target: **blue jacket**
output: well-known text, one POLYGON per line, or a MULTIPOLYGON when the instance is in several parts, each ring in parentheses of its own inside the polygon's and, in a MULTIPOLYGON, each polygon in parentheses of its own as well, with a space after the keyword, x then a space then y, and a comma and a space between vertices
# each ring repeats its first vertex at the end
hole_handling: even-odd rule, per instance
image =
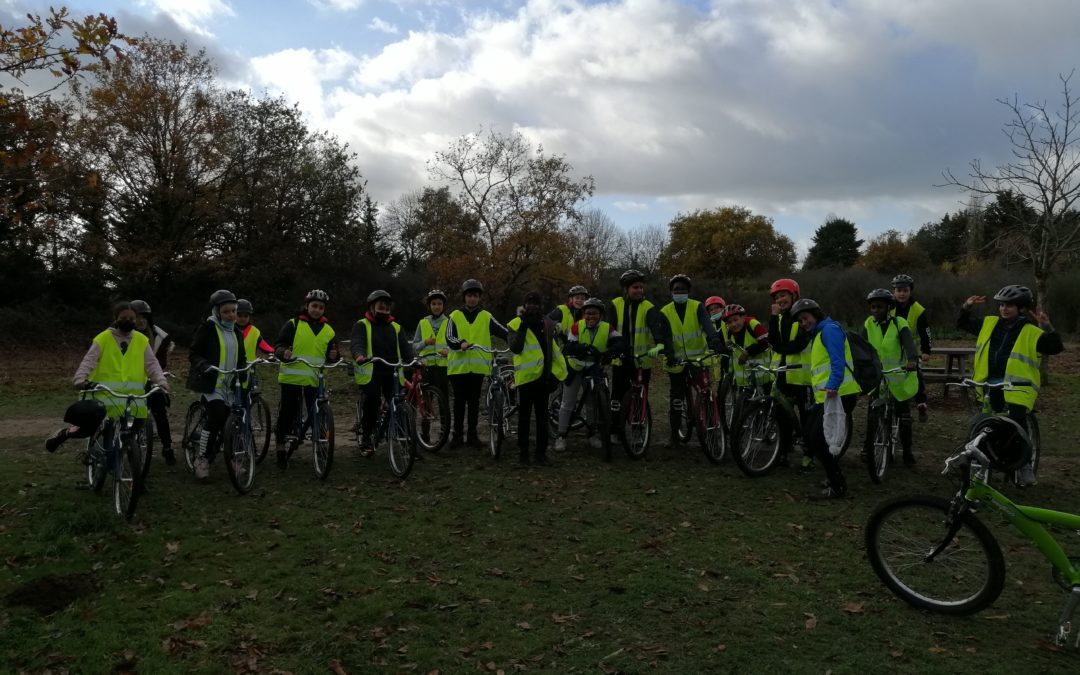
POLYGON ((833 390, 838 390, 842 384, 846 367, 846 336, 840 324, 830 317, 826 317, 818 322, 810 338, 814 338, 819 333, 829 356, 830 364, 830 374, 826 384, 826 389, 833 390))

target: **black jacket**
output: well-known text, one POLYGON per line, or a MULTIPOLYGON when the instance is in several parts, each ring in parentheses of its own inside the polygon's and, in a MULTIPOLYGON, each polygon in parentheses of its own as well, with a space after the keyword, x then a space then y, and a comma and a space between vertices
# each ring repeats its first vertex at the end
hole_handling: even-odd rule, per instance
MULTIPOLYGON (((189 349, 190 367, 187 382, 188 388, 199 393, 214 393, 218 373, 208 369, 220 363, 220 345, 215 324, 209 318, 197 328, 189 349)), ((237 368, 242 368, 246 366, 243 332, 239 326, 233 326, 237 342, 237 368)), ((246 372, 238 376, 241 382, 246 381, 246 372)))
POLYGON ((521 354, 525 347, 527 332, 531 331, 537 339, 544 356, 543 377, 545 378, 551 374, 552 358, 552 345, 554 337, 558 328, 558 324, 545 316, 540 316, 539 322, 530 321, 523 317, 520 325, 517 330, 510 329, 507 338, 508 349, 515 354, 521 354))
MULTIPOLYGON (((402 362, 411 362, 414 357, 412 346, 406 333, 403 329, 395 335, 395 331, 392 325, 393 318, 383 321, 376 320, 371 312, 367 312, 364 317, 371 323, 372 345, 367 345, 367 332, 361 322, 357 321, 353 326, 350 339, 350 348, 354 361, 357 356, 378 357, 390 362, 397 362, 399 348, 402 362)), ((374 363, 374 372, 391 372, 391 368, 380 363, 374 363)))
MULTIPOLYGON (((1030 322, 1026 317, 1021 316, 1010 322, 999 320, 991 333, 988 346, 988 378, 1004 378, 1009 356, 1022 328, 1030 322)), ((1060 335, 1050 325, 1039 327, 1045 332, 1037 339, 1036 350, 1042 355, 1057 355, 1065 349, 1060 335)), ((970 309, 961 308, 957 323, 958 328, 976 336, 981 332, 984 318, 973 314, 970 309)))
MULTIPOLYGON (((292 349, 295 335, 297 321, 306 321, 314 334, 318 335, 328 323, 325 316, 317 320, 308 317, 305 313, 301 313, 298 318, 286 322, 279 333, 274 345, 275 349, 275 356, 280 360, 284 360, 284 351, 292 349)), ((329 361, 332 352, 337 348, 336 340, 331 340, 327 347, 325 358, 329 361)))

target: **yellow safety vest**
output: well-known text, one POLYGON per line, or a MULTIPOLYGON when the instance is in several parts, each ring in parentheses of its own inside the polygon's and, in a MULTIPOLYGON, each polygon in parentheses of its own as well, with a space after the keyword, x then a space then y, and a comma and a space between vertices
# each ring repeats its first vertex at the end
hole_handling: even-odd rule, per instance
MULTIPOLYGON (((578 343, 584 345, 593 347, 602 354, 606 353, 612 324, 602 320, 598 324, 595 331, 587 329, 584 319, 577 321, 578 343)), ((588 360, 583 361, 569 356, 568 361, 571 368, 577 371, 593 366, 595 362, 588 360)))
MULTIPOLYGON (((459 339, 480 347, 491 348, 490 323, 492 316, 487 310, 481 310, 471 324, 461 310, 456 310, 450 314, 450 320, 454 322, 456 334, 459 339)), ((492 371, 493 354, 480 350, 470 349, 468 350, 451 350, 448 359, 448 375, 456 375, 472 373, 488 376, 492 371)))
MULTIPOLYGON (((526 329, 524 348, 520 354, 513 354, 514 379, 515 386, 520 386, 537 380, 543 375, 544 357, 541 345, 531 329, 526 329)), ((568 374, 566 361, 557 344, 552 341, 551 346, 551 373, 560 381, 565 380, 568 374)), ((522 323, 520 317, 516 317, 507 324, 508 329, 518 331, 522 323)))
MULTIPOLYGON (((318 334, 314 333, 307 321, 292 320, 296 327, 292 345, 293 357, 301 357, 314 364, 321 365, 325 363, 325 357, 330 344, 335 336, 334 329, 326 322, 318 334)), ((294 384, 314 387, 318 385, 318 378, 314 369, 298 361, 281 363, 278 380, 282 384, 294 384)))
MULTIPOLYGON (((744 324, 744 328, 740 336, 728 336, 728 341, 739 349, 733 350, 733 356, 731 360, 733 377, 737 386, 749 386, 749 366, 758 365, 766 366, 770 363, 772 355, 768 349, 747 360, 747 364, 739 363, 738 358, 740 350, 745 350, 759 343, 752 332, 760 323, 756 318, 748 318, 744 324)), ((772 373, 757 372, 756 381, 760 384, 767 384, 773 381, 772 373)))
MULTIPOLYGON (((642 356, 656 345, 646 320, 647 315, 653 306, 649 300, 642 300, 638 305, 634 326, 628 338, 632 347, 632 353, 636 356, 642 356)), ((617 322, 615 328, 621 331, 625 323, 625 312, 629 310, 623 297, 612 299, 612 304, 615 309, 617 322)), ((653 362, 652 358, 646 358, 639 361, 642 369, 651 369, 653 362)))
POLYGON ((257 358, 257 346, 262 336, 260 330, 253 325, 249 324, 249 329, 244 337, 244 345, 246 360, 249 364, 257 358))
MULTIPOLYGON (((772 356, 772 367, 779 367, 783 365, 801 365, 804 367, 785 372, 787 384, 809 386, 812 380, 811 374, 806 367, 809 363, 810 345, 804 351, 797 354, 780 354, 774 350, 772 356)), ((793 321, 789 330, 789 340, 792 341, 797 337, 800 327, 797 321, 793 321)))
MULTIPOLYGON (((908 322, 910 329, 914 332, 917 328, 919 318, 925 311, 925 307, 917 301, 915 301, 910 306, 906 320, 908 322)), ((896 307, 895 306, 890 310, 889 315, 896 317, 898 316, 896 307)))
POLYGON ((565 304, 559 306, 561 316, 559 324, 560 331, 564 335, 568 334, 574 322, 574 318, 573 311, 565 304))
MULTIPOLYGON (((828 352, 821 338, 821 333, 819 330, 811 342, 810 356, 811 374, 811 383, 816 403, 823 403, 826 398, 826 385, 831 373, 831 364, 828 352)), ((861 389, 853 377, 853 361, 849 344, 845 336, 844 340, 845 358, 845 367, 844 376, 838 392, 841 396, 860 393, 861 389)))
MULTIPOLYGON (((701 302, 694 300, 687 300, 684 319, 679 319, 674 301, 662 307, 661 312, 667 319, 672 331, 674 356, 676 361, 693 359, 703 356, 707 350, 706 336, 698 317, 698 309, 701 302)), ((681 373, 684 369, 683 365, 676 366, 668 365, 665 369, 670 373, 681 373)))
MULTIPOLYGON (((880 324, 871 316, 867 318, 864 324, 868 340, 877 352, 884 370, 906 366, 900 336, 901 329, 910 327, 905 319, 893 316, 888 319, 888 326, 883 334, 880 324)), ((885 374, 894 399, 901 402, 911 399, 918 392, 918 379, 915 371, 885 374)))
MULTIPOLYGON (((122 352, 111 331, 105 330, 97 335, 92 341, 99 347, 100 355, 97 364, 88 377, 89 381, 106 386, 119 393, 135 395, 144 395, 147 378, 144 358, 149 342, 148 337, 137 331, 133 331, 126 352, 122 352)), ((115 397, 105 392, 98 392, 93 397, 105 404, 108 417, 115 418, 122 416, 127 402, 126 397, 115 397)), ((137 418, 147 418, 146 399, 135 399, 132 408, 133 415, 137 418)))
MULTIPOLYGON (((1032 386, 1004 392, 1005 402, 1021 405, 1029 410, 1033 408, 1041 387, 1041 376, 1040 372, 1042 355, 1037 351, 1037 341, 1044 331, 1029 322, 1025 322, 1013 346, 1007 362, 1004 380, 1008 382, 1015 382, 1019 380, 1028 380, 1032 382, 1032 386)), ((985 317, 977 341, 973 372, 973 378, 977 381, 985 381, 988 376, 989 364, 988 354, 990 337, 999 320, 997 316, 985 317)))
MULTIPOLYGON (((370 361, 365 361, 365 363, 355 366, 354 371, 354 379, 357 385, 367 385, 372 379, 374 364, 370 361)), ((372 338, 372 326, 370 321, 366 318, 359 320, 357 324, 363 324, 365 328, 366 333, 367 357, 373 356, 371 352, 372 338)), ((397 363, 401 362, 400 336, 401 326, 396 322, 391 323, 395 331, 395 345, 397 356, 397 363)), ((404 384, 404 376, 402 371, 398 370, 400 383, 404 384)))
POLYGON ((431 338, 435 338, 435 345, 426 345, 419 350, 419 356, 424 359, 426 365, 445 368, 449 359, 440 352, 447 348, 446 335, 449 319, 445 318, 439 325, 438 332, 434 329, 431 321, 432 317, 428 316, 422 319, 420 323, 421 338, 426 341, 431 338))

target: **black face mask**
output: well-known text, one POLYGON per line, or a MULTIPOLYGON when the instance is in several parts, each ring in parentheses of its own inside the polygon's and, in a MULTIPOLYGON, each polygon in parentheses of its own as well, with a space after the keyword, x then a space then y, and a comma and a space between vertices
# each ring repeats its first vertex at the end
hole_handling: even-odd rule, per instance
POLYGON ((115 322, 115 327, 119 330, 123 332, 131 332, 135 327, 135 322, 130 320, 121 320, 115 322))

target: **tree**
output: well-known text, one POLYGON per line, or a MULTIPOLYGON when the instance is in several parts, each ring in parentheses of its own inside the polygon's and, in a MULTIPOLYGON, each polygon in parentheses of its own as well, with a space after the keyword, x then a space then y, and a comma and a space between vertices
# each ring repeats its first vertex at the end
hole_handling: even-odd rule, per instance
POLYGON ((968 239, 971 220, 980 216, 972 211, 965 210, 952 214, 946 214, 941 220, 924 224, 911 236, 911 243, 919 248, 925 253, 932 264, 938 267, 961 260, 965 254, 965 243, 968 239))
POLYGON ((612 219, 599 209, 588 209, 582 213, 580 218, 570 223, 568 233, 572 244, 569 264, 575 271, 581 281, 586 281, 595 286, 604 271, 613 265, 623 244, 621 236, 612 219))
POLYGON ((811 269, 831 267, 846 268, 851 267, 858 260, 863 240, 857 238, 857 230, 855 224, 848 220, 831 215, 816 231, 813 237, 813 242, 802 269, 811 269))
POLYGON ((667 230, 659 225, 647 224, 626 231, 622 235, 616 257, 617 267, 624 269, 636 269, 650 276, 657 274, 660 269, 661 258, 667 248, 669 240, 667 230))
POLYGON ((767 270, 788 274, 793 269, 797 261, 794 244, 791 239, 777 232, 770 218, 753 214, 744 207, 730 206, 678 215, 669 225, 670 242, 660 261, 662 269, 668 272, 681 272, 728 283, 749 278, 767 270))
POLYGON ((888 230, 870 241, 857 265, 887 275, 893 275, 901 271, 906 272, 928 268, 930 261, 925 252, 910 241, 906 241, 898 230, 888 230))
POLYGON ((967 178, 958 178, 949 169, 944 172, 945 184, 958 187, 971 193, 996 197, 1009 191, 1019 197, 1004 214, 1008 219, 1008 229, 1000 236, 1007 249, 1019 253, 1030 268, 1035 279, 1037 300, 1044 308, 1053 274, 1061 262, 1080 251, 1080 220, 1072 215, 1073 206, 1080 194, 1080 98, 1073 94, 1070 84, 1073 74, 1059 76, 1062 86, 1062 100, 1058 110, 1051 110, 1046 103, 1022 103, 1018 96, 998 101, 1009 109, 1011 120, 1003 127, 1010 143, 1013 160, 992 170, 984 169, 978 159, 972 160, 967 178))
POLYGON ((361 207, 361 225, 359 243, 360 253, 375 262, 381 270, 393 273, 401 263, 401 257, 391 244, 386 239, 383 232, 378 223, 378 217, 379 211, 377 203, 373 201, 369 195, 365 195, 361 207))

